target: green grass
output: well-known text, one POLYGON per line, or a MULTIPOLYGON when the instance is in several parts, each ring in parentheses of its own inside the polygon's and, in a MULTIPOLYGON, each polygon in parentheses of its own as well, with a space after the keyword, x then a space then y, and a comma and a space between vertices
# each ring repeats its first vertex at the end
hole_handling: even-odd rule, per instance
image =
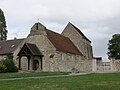
POLYGON ((59 78, 48 78, 32 79, 15 80, 11 81, 0 81, 0 90, 120 90, 120 73, 99 73, 97 74, 90 74, 78 76, 63 77, 59 78))
POLYGON ((23 72, 21 73, 0 73, 0 79, 12 78, 16 78, 27 77, 34 77, 43 76, 47 76, 60 75, 65 75, 69 73, 61 72, 23 72))

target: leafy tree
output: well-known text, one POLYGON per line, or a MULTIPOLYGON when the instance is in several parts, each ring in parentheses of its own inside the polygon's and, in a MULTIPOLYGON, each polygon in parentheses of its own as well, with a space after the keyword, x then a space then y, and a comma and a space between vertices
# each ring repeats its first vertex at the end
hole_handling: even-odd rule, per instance
POLYGON ((108 57, 111 58, 120 59, 120 34, 115 34, 113 35, 111 40, 109 40, 108 47, 108 57))
POLYGON ((6 40, 7 39, 7 35, 6 24, 4 13, 0 8, 0 40, 6 40))

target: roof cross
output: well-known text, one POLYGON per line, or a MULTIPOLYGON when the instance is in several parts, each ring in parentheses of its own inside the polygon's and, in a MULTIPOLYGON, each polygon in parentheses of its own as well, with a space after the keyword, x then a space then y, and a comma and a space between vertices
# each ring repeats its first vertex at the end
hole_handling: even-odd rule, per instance
POLYGON ((37 18, 38 23, 39 22, 39 18, 37 18))

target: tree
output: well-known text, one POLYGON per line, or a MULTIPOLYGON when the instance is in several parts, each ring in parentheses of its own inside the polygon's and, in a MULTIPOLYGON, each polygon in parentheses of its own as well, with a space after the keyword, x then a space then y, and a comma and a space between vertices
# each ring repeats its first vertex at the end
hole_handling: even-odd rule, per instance
POLYGON ((108 57, 111 58, 120 59, 120 34, 115 34, 113 35, 111 40, 109 40, 108 47, 108 57))
POLYGON ((7 28, 6 23, 4 13, 0 8, 0 40, 6 40, 7 38, 7 33, 6 26, 7 28))

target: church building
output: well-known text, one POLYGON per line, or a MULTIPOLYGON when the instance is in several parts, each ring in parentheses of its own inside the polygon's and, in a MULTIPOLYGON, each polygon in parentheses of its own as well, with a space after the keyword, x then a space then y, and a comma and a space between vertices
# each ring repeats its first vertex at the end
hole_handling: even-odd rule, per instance
POLYGON ((4 41, 0 41, 0 60, 4 58, 8 55, 13 55, 13 59, 15 63, 19 70, 27 70, 31 71, 35 70, 40 71, 62 72, 75 72, 92 71, 92 62, 93 54, 92 50, 91 41, 75 26, 71 23, 68 23, 68 24, 65 28, 61 34, 55 32, 46 28, 45 26, 38 22, 39 23, 35 23, 32 27, 30 33, 27 37, 28 38, 20 39, 8 40, 4 41))

